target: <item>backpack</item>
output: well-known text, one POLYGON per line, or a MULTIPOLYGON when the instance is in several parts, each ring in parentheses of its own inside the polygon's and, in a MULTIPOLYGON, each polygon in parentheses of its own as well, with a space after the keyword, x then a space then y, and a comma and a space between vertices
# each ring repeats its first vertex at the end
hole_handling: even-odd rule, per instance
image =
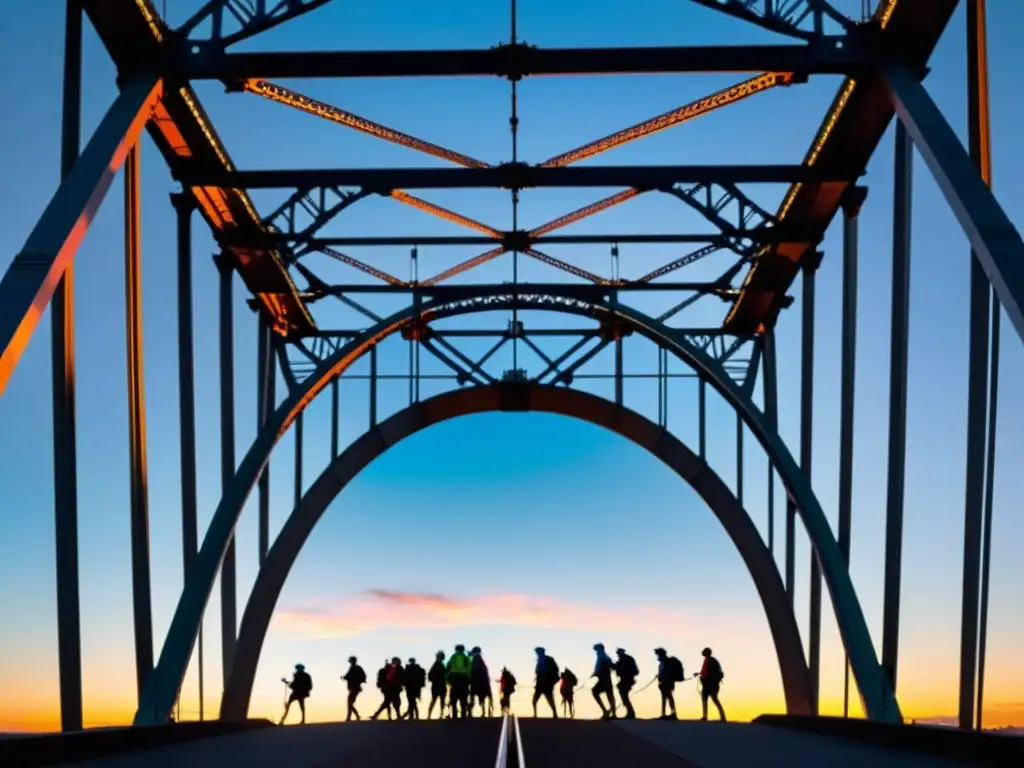
POLYGON ((670 680, 674 682, 683 682, 685 679, 684 669, 682 664, 678 658, 674 657, 670 657, 667 662, 667 671, 670 680))
POLYGON ((639 670, 635 660, 632 656, 626 655, 622 658, 622 668, 619 673, 620 678, 635 679, 639 674, 639 670))
POLYGON ((385 678, 386 684, 391 687, 397 687, 401 685, 402 679, 402 671, 400 667, 396 666, 390 666, 387 671, 385 678))
POLYGON ((708 661, 707 680, 712 683, 720 683, 724 678, 724 673, 720 664, 716 658, 708 656, 708 661))
POLYGON ((359 666, 351 667, 350 674, 349 683, 353 685, 363 685, 366 681, 365 671, 359 666))
POLYGON ((544 682, 549 685, 554 685, 561 677, 558 665, 554 658, 550 656, 545 656, 545 670, 546 679, 544 682))

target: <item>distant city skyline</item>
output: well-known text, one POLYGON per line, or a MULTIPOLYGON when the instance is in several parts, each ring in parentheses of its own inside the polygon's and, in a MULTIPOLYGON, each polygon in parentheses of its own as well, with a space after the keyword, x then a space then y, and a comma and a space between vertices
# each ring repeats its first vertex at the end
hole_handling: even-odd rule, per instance
MULTIPOLYGON (((481 646, 494 678, 506 664, 520 680, 514 711, 528 715, 535 645, 543 646, 583 682, 593 667, 592 643, 624 647, 639 661, 641 686, 654 676, 653 648, 664 645, 693 674, 708 644, 727 673, 721 699, 731 720, 785 710, 779 666, 761 602, 739 555, 703 501, 665 465, 625 439, 589 424, 554 415, 493 413, 464 417, 429 428, 390 448, 351 482, 331 505, 300 555, 278 602, 257 672, 249 716, 279 718, 283 678, 301 661, 314 677, 310 722, 343 719, 345 658, 356 654, 372 681, 361 701, 364 714, 380 701, 371 678, 385 656, 415 657, 423 665, 458 643, 481 646)), ((968 243, 920 158, 915 166, 910 380, 902 625, 897 693, 904 717, 940 723, 956 714, 966 436, 968 243)), ((76 258, 79 495, 84 706, 86 726, 130 723, 136 704, 131 605, 121 201, 117 179, 76 258)), ((0 481, 7 513, 0 522, 6 553, 0 560, 0 732, 58 729, 49 320, 46 314, 0 401, 0 481)), ((166 196, 177 189, 149 137, 143 139, 143 293, 155 656, 159 651, 182 586, 175 297, 175 220, 166 196)), ((870 191, 860 222, 861 265, 851 574, 876 647, 880 649, 887 439, 892 151, 891 128, 862 180, 870 191)), ((0 124, 5 208, 0 237, 0 270, 19 251, 58 183, 63 3, 0 6, 0 64, 8 74, 0 91, 17 116, 0 124)), ((1024 455, 1024 403, 1011 395, 1024 379, 1024 349, 1007 322, 1003 335, 991 597, 984 717, 986 727, 1024 726, 1024 621, 1016 586, 1024 581, 1024 523, 1015 512, 1024 480, 1014 469, 1024 455)), ((785 163, 801 159, 838 86, 838 78, 816 76, 809 84, 780 88, 614 151, 608 163, 785 163)), ((521 157, 531 163, 737 82, 732 74, 685 77, 528 78, 519 85, 521 157)), ((494 162, 508 159, 508 83, 470 78, 294 83, 295 88, 385 124, 494 162)), ((252 49, 481 48, 508 37, 506 0, 439 0, 429 13, 410 0, 370 3, 333 3, 241 47, 252 49)), ((424 165, 422 156, 258 99, 203 82, 196 90, 239 168, 424 165)), ((544 47, 771 43, 781 38, 682 0, 651 0, 641 8, 606 2, 520 0, 520 38, 544 47)), ((827 232, 818 279, 813 484, 826 516, 837 525, 840 238, 838 222, 827 232)), ((220 497, 217 311, 216 244, 197 216, 194 225, 199 512, 202 533, 220 497)), ((1017 93, 1023 7, 992 3, 989 12, 995 192, 1019 229, 1024 223, 1024 148, 1015 138, 1024 115, 1017 93)), ((664 195, 642 196, 567 232, 705 231, 707 224, 664 195)), ((239 280, 235 281, 236 451, 240 461, 256 433, 255 322, 239 280)), ((926 86, 961 136, 966 133, 963 3, 934 55, 926 86)), ((338 235, 464 234, 458 228, 376 197, 357 205, 326 232, 338 235)), ((793 455, 799 454, 800 285, 793 285, 794 303, 778 321, 780 431, 793 455)), ((86 25, 83 145, 116 94, 115 72, 94 32, 86 25)), ((708 400, 708 462, 730 488, 736 487, 735 416, 716 394, 708 400)), ((304 414, 303 490, 308 490, 330 460, 330 396, 320 396, 304 414)), ((821 712, 842 713, 844 656, 826 589, 823 613, 821 712)), ((204 716, 216 717, 221 697, 220 592, 216 585, 204 619, 204 716)), ((437 191, 422 196, 499 227, 512 225, 505 191, 437 191)), ((743 453, 744 505, 767 540, 767 461, 749 432, 743 453)), ((293 507, 294 435, 287 434, 270 460, 272 538, 293 507)), ((602 196, 593 190, 527 190, 519 208, 530 227, 602 196)), ((668 429, 696 449, 697 386, 679 377, 669 384, 668 429)), ((239 620, 258 567, 255 493, 237 531, 239 620)), ((341 448, 360 437, 369 422, 366 381, 341 380, 341 448)), ((679 246, 620 246, 623 273, 641 274, 680 255, 679 246)), ((806 644, 810 544, 797 526, 797 620, 806 644)), ((653 419, 657 406, 654 381, 627 380, 624 404, 653 419)), ((433 274, 474 254, 461 249, 421 247, 420 268, 433 274)), ((380 373, 398 376, 407 366, 407 344, 396 337, 380 344, 380 373)), ((380 383, 379 420, 408 405, 406 381, 380 383)), ((657 365, 654 344, 631 337, 625 345, 628 364, 652 373, 657 365)), ((611 259, 589 246, 565 246, 550 253, 591 270, 611 259)), ((180 699, 183 719, 199 717, 197 665, 194 656, 180 699)), ((405 270, 408 248, 358 252, 381 269, 405 270)), ((774 557, 782 565, 785 498, 776 481, 774 557)), ((695 305, 690 324, 717 327, 727 304, 695 305)), ((511 280, 510 261, 497 260, 472 275, 488 282, 511 280)), ((448 327, 505 326, 508 312, 450 321, 448 327)), ((553 313, 521 312, 531 328, 577 324, 553 313)), ((680 717, 700 716, 693 682, 678 691, 680 717)), ((635 699, 640 717, 655 716, 660 702, 654 685, 635 699)), ((172 25, 183 21, 200 0, 167 0, 172 25)), ((723 261, 688 266, 682 279, 710 280, 723 261)), ((785 190, 764 184, 755 198, 772 211, 785 190)), ((545 265, 524 261, 519 279, 547 280, 545 265)), ((574 387, 610 397, 609 381, 579 379, 574 387)), ((316 270, 342 282, 353 274, 323 258, 316 270)), ((588 688, 577 694, 579 718, 598 714, 588 688)), ((253 194, 260 211, 267 214, 284 196, 279 192, 253 194)), ((454 387, 451 382, 424 381, 422 399, 454 387)), ((339 307, 330 320, 353 325, 366 320, 339 307)), ((536 371, 540 358, 521 347, 517 363, 536 371)), ((656 314, 659 299, 641 295, 633 305, 656 314)), ((844 0, 834 5, 859 18, 860 3, 844 0)), ((555 356, 568 345, 544 340, 544 354, 555 356)), ((395 308, 371 297, 367 303, 382 316, 395 308)), ((607 374, 612 357, 602 354, 591 365, 607 374)), ((850 714, 862 714, 851 683, 850 714)), ((495 370, 514 364, 503 351, 495 370)))

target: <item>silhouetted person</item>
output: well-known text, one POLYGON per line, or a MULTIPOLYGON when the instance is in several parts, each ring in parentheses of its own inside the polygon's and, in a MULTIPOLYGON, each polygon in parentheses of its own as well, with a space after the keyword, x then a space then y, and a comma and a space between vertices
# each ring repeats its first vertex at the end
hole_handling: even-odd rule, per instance
POLYGON ((593 646, 596 656, 594 671, 591 677, 597 681, 592 689, 593 696, 602 712, 602 719, 614 718, 616 706, 615 702, 612 675, 614 668, 614 661, 607 655, 603 643, 598 643, 593 646), (610 705, 606 708, 601 696, 602 694, 606 695, 610 705))
POLYGON ((453 719, 461 716, 465 718, 470 716, 469 709, 469 702, 471 671, 471 661, 465 652, 464 644, 457 644, 453 655, 449 658, 446 670, 448 683, 450 688, 450 702, 453 719))
POLYGON ((416 663, 415 658, 410 658, 405 668, 403 680, 407 698, 407 715, 409 719, 419 719, 418 702, 426 681, 426 674, 424 669, 416 663))
POLYGON ((536 675, 536 681, 532 703, 534 717, 537 717, 537 704, 542 696, 546 699, 551 709, 553 718, 557 720, 557 712, 553 694, 554 688, 560 678, 559 668, 554 659, 547 655, 544 648, 538 646, 535 650, 537 656, 536 675))
POLYGON ((357 664, 357 658, 353 656, 348 659, 350 667, 342 679, 346 681, 348 690, 347 705, 347 714, 346 721, 350 721, 353 716, 358 720, 362 719, 355 706, 355 702, 362 690, 367 678, 365 672, 362 667, 357 664))
POLYGON ((510 712, 510 699, 515 690, 517 683, 515 676, 506 668, 503 668, 499 679, 500 691, 500 704, 502 713, 506 714, 510 712))
POLYGON ((710 698, 718 709, 721 721, 726 721, 726 715, 718 697, 721 683, 724 678, 724 673, 718 660, 713 657, 711 648, 705 648, 701 651, 704 659, 700 673, 702 706, 703 713, 702 721, 708 721, 708 699, 710 698))
MULTIPOLYGON (((385 659, 384 665, 378 670, 376 678, 376 686, 380 691, 386 704, 389 702, 385 690, 387 677, 390 665, 389 661, 385 659)), ((391 711, 390 705, 387 710, 388 718, 390 721, 392 709, 391 711)), ((396 710, 395 714, 398 715, 398 711, 396 710)))
POLYGON ((659 663, 657 680, 662 699, 661 706, 661 719, 676 719, 677 715, 673 693, 676 682, 680 682, 685 679, 681 662, 676 657, 669 657, 664 648, 659 648, 654 651, 659 663), (666 714, 666 707, 670 710, 671 714, 666 714))
POLYGON ((283 725, 293 702, 297 702, 301 713, 301 724, 305 723, 306 712, 304 701, 310 695, 313 685, 310 675, 306 672, 303 664, 296 664, 292 680, 281 679, 289 688, 291 692, 286 703, 280 724, 283 725))
POLYGON ((492 689, 487 666, 482 657, 482 650, 478 647, 474 647, 470 653, 471 668, 470 689, 470 713, 472 714, 474 705, 478 701, 481 707, 481 716, 493 716, 493 700, 492 689))
POLYGON ((429 671, 427 676, 431 689, 431 700, 428 709, 428 719, 430 719, 435 703, 440 703, 439 712, 439 718, 444 720, 447 694, 445 655, 444 651, 437 651, 434 662, 429 671))
POLYGON ((639 673, 638 667, 634 658, 623 649, 619 647, 616 651, 617 658, 614 667, 618 677, 617 687, 626 713, 625 718, 633 719, 637 716, 630 700, 630 692, 634 686, 639 673))
POLYGON ((560 694, 562 701, 563 715, 574 719, 574 702, 575 688, 578 684, 578 680, 575 675, 570 669, 566 668, 561 675, 559 687, 560 694))
POLYGON ((404 674, 399 657, 394 657, 384 671, 384 676, 382 688, 384 699, 378 710, 371 719, 377 719, 381 713, 387 709, 389 720, 391 716, 390 709, 393 708, 397 717, 401 720, 401 701, 400 696, 403 688, 404 674))

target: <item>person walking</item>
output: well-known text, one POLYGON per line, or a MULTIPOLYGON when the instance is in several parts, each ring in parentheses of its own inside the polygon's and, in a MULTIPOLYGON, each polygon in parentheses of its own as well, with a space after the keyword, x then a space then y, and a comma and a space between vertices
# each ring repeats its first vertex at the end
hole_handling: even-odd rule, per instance
POLYGON ((290 694, 286 702, 284 711, 279 724, 283 725, 293 702, 297 702, 301 713, 301 719, 300 724, 304 724, 306 715, 305 701, 310 695, 313 685, 310 675, 305 670, 304 664, 295 664, 295 670, 291 681, 282 678, 282 682, 286 684, 290 690, 290 694))
POLYGON ((708 699, 712 700, 719 712, 720 720, 724 722, 727 720, 726 715, 718 697, 721 684, 724 678, 724 673, 720 663, 712 654, 711 649, 706 647, 701 651, 704 659, 699 675, 701 683, 702 715, 702 721, 708 721, 708 699))
POLYGON ((591 677, 597 681, 592 689, 593 696, 601 710, 603 719, 611 719, 616 717, 616 707, 612 677, 614 666, 612 659, 608 656, 602 643, 598 643, 593 646, 596 656, 594 671, 591 677), (607 698, 610 705, 606 708, 601 697, 603 693, 607 698))
POLYGON ((626 710, 625 718, 635 720, 636 714, 630 699, 630 692, 634 686, 639 673, 638 667, 635 659, 622 648, 617 648, 616 653, 617 659, 615 663, 615 670, 618 677, 617 687, 623 704, 626 710))
POLYGON ((661 705, 661 719, 678 719, 674 699, 674 690, 675 684, 685 679, 682 663, 675 657, 670 657, 662 647, 655 650, 655 655, 659 662, 657 681, 662 700, 661 705), (671 714, 665 713, 668 708, 671 714))
POLYGON ((430 719, 435 703, 439 703, 439 719, 444 719, 445 715, 447 692, 447 676, 444 651, 439 650, 436 654, 435 661, 429 670, 427 678, 431 688, 431 699, 428 709, 428 719, 430 719))
POLYGON ((534 717, 537 717, 537 704, 542 697, 546 699, 551 709, 553 719, 557 719, 557 712, 554 700, 554 688, 560 678, 558 665, 552 657, 547 655, 543 646, 535 649, 537 660, 537 664, 535 669, 536 681, 532 703, 534 717))
POLYGON ((426 682, 426 671, 416 663, 416 658, 410 658, 405 668, 403 679, 407 700, 407 715, 410 720, 419 719, 418 702, 426 682))
POLYGON ((346 682, 348 690, 347 705, 347 711, 346 722, 351 721, 354 715, 356 720, 360 720, 361 717, 355 705, 356 700, 360 694, 367 678, 365 672, 362 667, 358 665, 356 656, 351 656, 348 660, 350 666, 346 673, 342 678, 346 682))
POLYGON ((455 651, 449 659, 446 670, 448 683, 450 688, 450 702, 453 719, 460 717, 465 718, 469 717, 469 702, 471 671, 471 660, 465 652, 465 645, 459 644, 455 646, 455 651))

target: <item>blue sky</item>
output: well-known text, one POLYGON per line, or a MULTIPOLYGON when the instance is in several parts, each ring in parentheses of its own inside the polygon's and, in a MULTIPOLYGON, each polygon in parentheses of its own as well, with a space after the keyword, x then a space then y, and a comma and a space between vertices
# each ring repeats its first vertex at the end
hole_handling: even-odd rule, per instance
MULTIPOLYGON (((282 595, 259 670, 252 714, 276 714, 279 678, 299 659, 315 674, 320 717, 341 710, 341 691, 330 688, 350 652, 370 661, 393 653, 425 659, 457 642, 483 645, 494 668, 506 663, 527 679, 533 645, 542 642, 563 662, 586 672, 595 639, 629 645, 647 676, 653 646, 672 643, 689 667, 704 643, 715 645, 729 673, 729 698, 744 714, 781 707, 781 687, 765 620, 742 564, 708 510, 667 468, 615 435, 561 417, 516 414, 467 417, 414 436, 374 463, 334 503, 300 558, 282 595), (449 596, 478 624, 445 627, 446 614, 406 613, 366 597, 371 589, 449 596), (539 628, 495 611, 524 599, 543 601, 558 616, 539 628), (293 617, 314 610, 367 619, 367 630, 298 623, 293 617)), ((965 442, 968 248, 936 185, 919 159, 915 171, 910 393, 900 697, 906 711, 940 716, 955 711, 965 442)), ((125 384, 121 187, 116 183, 78 254, 76 275, 83 637, 87 722, 129 717, 133 701, 125 384)), ((0 562, 0 678, 6 691, 34 691, 19 707, 0 698, 0 727, 39 727, 57 708, 48 322, 44 319, 0 402, 0 482, 7 504, 0 526, 8 553, 0 562)), ((176 188, 148 137, 142 144, 145 332, 155 636, 163 637, 181 582, 178 472, 174 214, 165 196, 176 188)), ((869 625, 880 643, 887 396, 892 164, 890 129, 863 181, 871 189, 862 219, 852 570, 869 625)), ((48 1, 0 8, 0 64, 9 75, 0 85, 11 116, 0 125, 4 166, 0 268, 17 252, 58 182, 62 2, 48 1)), ((839 81, 822 77, 806 85, 777 90, 609 153, 606 163, 791 163, 802 157, 839 81)), ((493 163, 508 159, 507 83, 474 79, 288 83, 314 97, 493 163)), ((521 157, 534 162, 737 82, 740 76, 529 79, 520 85, 521 157)), ((506 2, 437 2, 428 13, 412 2, 338 2, 240 47, 274 49, 489 47, 508 36, 506 2)), ((998 444, 989 688, 993 721, 1024 721, 1019 644, 1024 618, 1010 593, 1024 575, 1017 553, 1024 538, 1014 503, 1024 491, 1018 474, 1024 406, 1010 396, 1024 374, 1020 342, 1005 325, 998 444)), ((238 166, 242 168, 431 165, 434 161, 248 95, 226 96, 216 83, 196 89, 238 166)), ((601 2, 522 0, 519 37, 543 47, 772 42, 773 36, 680 0, 657 0, 637 6, 601 2)), ((818 281, 814 481, 827 516, 835 522, 838 457, 840 235, 831 228, 818 281)), ((197 329, 196 370, 201 524, 209 520, 220 491, 214 244, 198 222, 195 236, 197 329)), ((1024 180, 1010 172, 1024 161, 1014 130, 1024 116, 1015 95, 1021 10, 994 3, 989 17, 995 191, 1020 227, 1024 180)), ((939 46, 926 86, 962 137, 965 132, 964 12, 960 9, 939 46)), ((671 199, 642 197, 566 231, 708 231, 671 199)), ((368 200, 330 227, 331 234, 461 234, 456 228, 387 200, 368 200)), ((238 457, 255 435, 255 320, 236 289, 238 457)), ((795 454, 799 427, 799 285, 796 301, 779 322, 781 430, 795 454)), ((113 67, 91 29, 86 29, 83 128, 87 138, 116 92, 113 67)), ((422 196, 498 227, 510 226, 506 193, 437 191, 422 196)), ((520 221, 532 227, 601 196, 592 189, 524 193, 520 221)), ((734 482, 734 421, 725 404, 711 398, 709 457, 722 476, 734 482)), ((329 454, 329 405, 322 397, 306 416, 305 483, 313 482, 329 454)), ((293 449, 289 435, 273 455, 272 533, 291 509, 293 449)), ((762 532, 765 527, 765 459, 748 438, 744 498, 762 532)), ((679 380, 671 386, 669 426, 695 445, 695 385, 679 380)), ((842 690, 842 650, 826 609, 823 698, 834 709, 842 690)), ((364 382, 343 383, 343 445, 358 436, 368 422, 364 382)), ((238 531, 240 607, 256 571, 256 522, 250 507, 238 531)), ((207 712, 219 699, 219 602, 216 590, 207 617, 207 712)), ((633 277, 678 255, 676 246, 622 247, 622 274, 633 277)), ((476 252, 421 247, 421 273, 436 273, 476 252)), ((610 258, 589 247, 562 246, 551 254, 602 272, 610 258)), ((404 277, 406 248, 353 253, 404 277)), ((808 546, 798 534, 798 619, 806 624, 808 546)), ((656 407, 652 385, 628 383, 626 404, 652 417, 656 407)), ((654 347, 633 339, 626 344, 627 365, 653 372, 654 347)), ((381 372, 400 373, 406 361, 404 344, 392 340, 381 349, 381 372)), ((381 418, 407 404, 405 383, 381 386, 381 418)), ((720 322, 725 305, 700 302, 686 320, 695 326, 720 322)), ((469 275, 478 282, 510 279, 507 256, 469 275)), ((712 257, 680 278, 702 280, 726 266, 712 257)), ((166 0, 171 24, 183 22, 195 1, 166 0)), ((785 190, 766 185, 749 193, 772 210, 785 190)), ((322 258, 309 264, 331 280, 354 279, 322 258)), ((352 326, 355 315, 325 308, 322 323, 352 326)), ((535 328, 579 323, 537 314, 523 316, 535 328)), ((545 267, 523 264, 523 280, 552 279, 545 267)), ((195 669, 191 669, 183 707, 195 711, 195 669)), ((260 193, 253 197, 266 213, 282 193, 260 193)), ((652 312, 668 300, 641 297, 633 305, 652 312)), ((601 356, 590 371, 609 371, 610 358, 601 356)), ((478 320, 496 328, 508 319, 500 315, 478 320)), ((609 395, 604 382, 583 387, 609 395)), ((859 13, 859 2, 835 5, 859 13)))

